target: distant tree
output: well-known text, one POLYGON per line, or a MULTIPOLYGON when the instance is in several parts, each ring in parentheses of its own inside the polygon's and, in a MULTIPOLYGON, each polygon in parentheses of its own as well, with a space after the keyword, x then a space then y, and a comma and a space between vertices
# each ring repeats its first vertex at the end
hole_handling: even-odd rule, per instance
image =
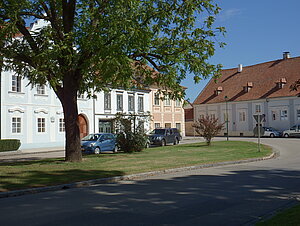
POLYGON ((209 145, 211 144, 211 139, 217 135, 223 128, 224 124, 225 123, 221 124, 218 122, 218 118, 211 117, 207 115, 204 117, 202 117, 197 120, 196 121, 193 125, 193 128, 194 126, 196 132, 206 140, 208 146, 209 145))
POLYGON ((212 65, 207 61, 214 53, 216 44, 224 46, 223 42, 217 42, 216 36, 225 32, 224 27, 213 27, 215 17, 221 9, 211 0, 84 0, 62 0, 58 1, 50 0, 0 0, 0 41, 5 43, 4 47, 0 49, 0 54, 5 60, 4 65, 5 69, 14 71, 21 76, 27 77, 33 86, 37 85, 50 84, 61 103, 64 113, 66 141, 66 161, 82 161, 80 146, 80 135, 78 119, 77 95, 86 92, 90 97, 96 92, 110 88, 121 88, 128 89, 138 86, 156 85, 164 90, 171 90, 173 98, 181 98, 184 94, 179 82, 189 74, 193 76, 196 83, 203 78, 219 74, 221 65, 212 65), (44 27, 31 32, 26 26, 26 20, 35 21, 40 19, 46 22, 44 27), (22 38, 14 39, 17 33, 21 34, 22 38))

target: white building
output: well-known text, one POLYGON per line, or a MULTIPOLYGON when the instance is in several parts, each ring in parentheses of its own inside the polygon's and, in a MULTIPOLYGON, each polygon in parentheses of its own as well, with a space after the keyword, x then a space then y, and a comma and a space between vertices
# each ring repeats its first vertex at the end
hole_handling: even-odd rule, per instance
MULTIPOLYGON (((300 57, 290 58, 289 52, 285 52, 282 59, 245 67, 241 65, 237 68, 222 70, 222 75, 216 82, 212 79, 198 96, 194 102, 194 121, 202 116, 207 115, 213 116, 219 118, 221 122, 225 122, 228 113, 229 127, 229 135, 236 136, 252 136, 254 127, 256 126, 256 122, 252 116, 256 114, 265 114, 265 120, 262 125, 281 130, 287 129, 295 124, 300 123, 300 99, 298 91, 290 91, 290 85, 300 78, 300 57)), ((226 134, 226 129, 221 133, 226 134)))
MULTIPOLYGON (((13 138, 20 139, 21 143, 20 149, 47 147, 63 146, 65 141, 64 124, 64 117, 61 105, 53 90, 48 86, 40 86, 32 88, 28 83, 28 79, 22 79, 11 72, 5 71, 1 73, 1 133, 1 139, 13 138)), ((88 99, 82 96, 78 99, 79 118, 81 137, 89 133, 100 132, 114 132, 113 124, 112 120, 117 112, 140 114, 146 112, 150 112, 149 95, 150 90, 134 90, 130 91, 120 90, 112 90, 108 93, 101 92, 97 94, 97 99, 88 99)), ((144 126, 149 129, 149 125, 144 126)))

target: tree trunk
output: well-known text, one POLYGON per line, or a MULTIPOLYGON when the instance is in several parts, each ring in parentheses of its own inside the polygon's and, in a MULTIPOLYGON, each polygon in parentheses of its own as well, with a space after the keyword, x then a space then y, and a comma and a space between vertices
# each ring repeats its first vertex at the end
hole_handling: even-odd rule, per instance
POLYGON ((77 94, 77 90, 75 87, 75 81, 69 81, 69 83, 65 81, 65 84, 69 84, 64 86, 63 90, 63 94, 62 98, 60 98, 62 105, 64 113, 65 127, 65 160, 72 162, 78 162, 82 161, 81 144, 80 137, 80 133, 78 117, 77 94))

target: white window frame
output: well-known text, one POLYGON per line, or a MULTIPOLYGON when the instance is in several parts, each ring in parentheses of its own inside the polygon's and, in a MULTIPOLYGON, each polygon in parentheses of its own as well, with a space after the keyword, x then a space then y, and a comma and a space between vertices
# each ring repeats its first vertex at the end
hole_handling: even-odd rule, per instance
POLYGON ((160 123, 154 123, 154 128, 161 128, 161 127, 160 123))
POLYGON ((21 92, 21 83, 22 85, 21 81, 21 77, 17 75, 13 74, 15 75, 12 75, 12 81, 11 86, 12 84, 11 88, 12 92, 21 92))
POLYGON ((65 133, 65 125, 64 118, 59 118, 59 132, 63 133, 64 131, 65 133))
POLYGON ((12 116, 11 123, 11 130, 12 134, 21 134, 22 128, 22 121, 21 117, 14 116, 13 118, 12 116))
POLYGON ((46 86, 44 85, 39 85, 39 83, 36 87, 37 93, 39 95, 45 95, 46 93, 46 86))
POLYGON ((159 106, 160 104, 160 97, 159 93, 155 93, 154 96, 154 105, 159 106))
POLYGON ((246 111, 240 110, 239 113, 239 122, 246 122, 246 111))
POLYGON ((111 110, 111 93, 109 92, 105 92, 104 95, 104 110, 111 110))
POLYGON ((262 112, 261 108, 261 104, 255 104, 255 113, 261 113, 262 112))
POLYGON ((138 98, 138 111, 140 112, 144 112, 144 97, 141 95, 139 95, 138 98))
POLYGON ((181 100, 176 99, 175 102, 175 107, 181 107, 181 100))
POLYGON ((37 120, 37 132, 40 133, 46 133, 46 118, 42 117, 38 117, 37 120))
POLYGON ((286 109, 282 109, 284 110, 280 110, 280 120, 283 121, 288 120, 288 110, 286 109))
POLYGON ((117 103, 117 111, 123 111, 123 94, 121 93, 117 93, 116 99, 117 103))
POLYGON ((128 111, 133 111, 134 113, 135 109, 135 101, 134 96, 135 95, 131 94, 129 95, 128 96, 128 111))
POLYGON ((164 100, 164 105, 167 106, 171 106, 171 102, 170 97, 169 95, 165 95, 164 100))
POLYGON ((297 120, 300 120, 300 108, 298 109, 296 109, 296 116, 297 120))

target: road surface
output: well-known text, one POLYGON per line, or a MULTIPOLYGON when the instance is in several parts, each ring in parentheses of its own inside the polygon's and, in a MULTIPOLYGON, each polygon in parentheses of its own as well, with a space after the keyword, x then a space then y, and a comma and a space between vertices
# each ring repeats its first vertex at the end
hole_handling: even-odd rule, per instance
POLYGON ((300 139, 270 139, 266 138, 261 141, 280 151, 280 156, 276 159, 229 166, 223 166, 150 177, 133 181, 126 181, 89 187, 48 192, 0 199, 0 209, 1 225, 89 225, 253 225, 255 221, 267 216, 277 210, 294 204, 300 196, 300 139))

